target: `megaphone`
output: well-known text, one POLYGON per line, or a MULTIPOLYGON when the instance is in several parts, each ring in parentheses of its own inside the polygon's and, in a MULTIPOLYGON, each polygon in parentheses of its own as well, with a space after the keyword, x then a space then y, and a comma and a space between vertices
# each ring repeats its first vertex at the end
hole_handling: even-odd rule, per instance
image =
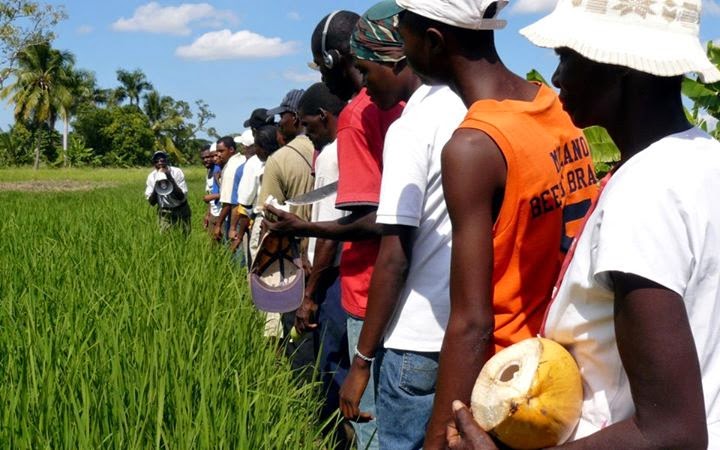
POLYGON ((159 173, 156 180, 154 189, 157 194, 162 196, 166 196, 172 193, 173 189, 173 185, 168 179, 166 173, 159 173))

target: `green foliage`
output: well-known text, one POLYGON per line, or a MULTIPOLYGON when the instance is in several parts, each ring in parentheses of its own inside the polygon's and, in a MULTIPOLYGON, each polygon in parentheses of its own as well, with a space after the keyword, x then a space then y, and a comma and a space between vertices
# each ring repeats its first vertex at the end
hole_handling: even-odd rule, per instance
POLYGON ((155 140, 154 134, 147 117, 134 105, 112 108, 110 111, 112 122, 101 131, 109 139, 111 151, 105 155, 103 160, 105 164, 116 166, 132 166, 147 165, 154 150, 155 140))
POLYGON ((0 88, 9 75, 16 62, 17 55, 26 48, 33 45, 51 42, 54 37, 52 30, 53 26, 66 17, 63 7, 50 5, 43 2, 28 0, 3 0, 0 4, 0 88))
POLYGON ((34 143, 33 139, 32 132, 25 127, 20 121, 14 125, 9 131, 0 133, 0 166, 19 166, 33 163, 33 147, 34 143))
POLYGON ((145 75, 139 68, 132 71, 117 69, 117 78, 121 85, 115 92, 116 99, 120 102, 128 98, 130 105, 139 105, 139 101, 143 91, 153 90, 153 86, 147 79, 145 75))
MULTIPOLYGON (((715 119, 715 121, 720 120, 720 82, 708 84, 703 83, 697 78, 684 77, 682 89, 685 96, 693 102, 693 104, 688 114, 691 121, 699 127, 711 134, 717 139, 720 139, 720 124, 716 123, 714 128, 710 127, 706 114, 715 119)), ((720 47, 709 41, 707 45, 707 54, 709 58, 716 66, 720 68, 720 47)))
POLYGON ((538 82, 549 86, 550 85, 545 79, 540 72, 535 69, 532 69, 531 71, 527 73, 526 78, 529 81, 538 82))
POLYGON ((597 176, 602 177, 610 171, 616 162, 620 161, 620 152, 610 136, 603 127, 593 126, 583 130, 587 141, 590 146, 593 160, 597 176))
POLYGON ((84 139, 79 135, 74 133, 69 135, 68 147, 64 158, 59 158, 55 161, 54 166, 76 167, 95 166, 100 165, 102 161, 100 157, 94 153, 93 149, 86 146, 84 139))
POLYGON ((81 137, 87 146, 94 149, 94 153, 101 158, 112 150, 112 140, 103 131, 113 122, 113 118, 110 109, 101 108, 93 104, 88 103, 80 106, 76 114, 75 119, 72 124, 75 133, 81 137))
POLYGON ((93 164, 126 167, 147 165, 150 158, 155 148, 155 136, 148 118, 140 109, 133 105, 119 107, 101 108, 94 105, 83 105, 78 111, 73 126, 75 133, 84 143, 88 148, 93 149, 93 164))
POLYGON ((245 275, 220 248, 212 246, 200 229, 204 170, 187 171, 195 230, 187 240, 180 233, 158 234, 154 210, 141 197, 147 170, 60 170, 31 172, 24 169, 0 172, 0 179, 19 182, 32 176, 33 185, 70 183, 74 180, 98 180, 118 186, 78 192, 0 192, 0 210, 5 211, 0 226, 0 388, 0 448, 21 449, 150 449, 244 449, 285 448, 297 450, 331 448, 332 443, 321 437, 321 425, 317 421, 319 403, 316 385, 302 386, 277 348, 263 337, 263 321, 246 294, 245 275))

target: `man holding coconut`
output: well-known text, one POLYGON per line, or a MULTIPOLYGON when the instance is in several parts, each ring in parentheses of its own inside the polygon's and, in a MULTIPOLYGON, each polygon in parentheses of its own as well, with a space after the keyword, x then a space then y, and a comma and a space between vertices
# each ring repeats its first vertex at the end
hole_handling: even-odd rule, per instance
POLYGON ((488 0, 456 0, 443 3, 442 9, 434 0, 397 0, 398 5, 405 9, 400 16, 400 31, 409 63, 422 79, 431 84, 446 84, 461 97, 468 109, 468 115, 442 151, 443 188, 452 226, 452 249, 450 275, 450 313, 442 344, 432 415, 426 432, 424 448, 435 449, 445 446, 445 429, 452 417, 451 402, 458 398, 468 401, 476 378, 485 362, 498 350, 536 334, 540 327, 548 298, 559 269, 562 253, 596 192, 596 180, 587 144, 581 131, 575 128, 552 90, 546 86, 529 82, 508 70, 501 61, 494 44, 494 30, 504 27, 505 22, 496 18, 507 2, 488 0))
MULTIPOLYGON (((546 316, 542 334, 568 347, 581 369, 585 393, 580 421, 566 448, 720 448, 720 332, 716 320, 720 305, 720 206, 715 197, 720 188, 720 144, 687 121, 680 96, 683 74, 695 72, 706 82, 720 81, 720 72, 706 57, 698 38, 701 1, 667 2, 663 5, 615 0, 601 2, 561 0, 553 13, 520 32, 537 45, 556 49, 561 61, 553 77, 567 111, 578 126, 603 125, 621 150, 621 160, 604 183, 604 188, 577 241, 574 252, 546 316)), ((456 404, 457 427, 449 435, 450 448, 495 448, 491 440, 476 426, 463 406, 456 404)))

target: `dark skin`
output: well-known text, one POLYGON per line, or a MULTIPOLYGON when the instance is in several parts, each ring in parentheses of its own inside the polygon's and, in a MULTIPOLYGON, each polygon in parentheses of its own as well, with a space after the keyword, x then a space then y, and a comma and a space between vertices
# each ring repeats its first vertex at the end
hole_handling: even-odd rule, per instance
MULTIPOLYGON (((314 252, 314 259, 312 263, 312 270, 306 284, 303 301, 300 307, 296 312, 295 327, 300 334, 310 331, 318 327, 316 316, 319 304, 316 297, 316 293, 320 287, 330 284, 337 278, 338 272, 335 266, 335 258, 337 254, 339 242, 331 239, 317 239, 314 252)), ((315 149, 322 149, 327 145, 335 140, 337 131, 337 116, 322 108, 316 111, 305 111, 301 109, 300 114, 301 125, 305 128, 307 137, 313 142, 315 149)))
MULTIPOLYGON (((371 280, 366 314, 358 343, 358 350, 365 356, 374 357, 398 305, 400 294, 405 283, 410 265, 414 228, 405 226, 383 226, 380 248, 371 280)), ((404 60, 396 63, 384 63, 362 60, 356 60, 356 66, 363 75, 369 94, 373 101, 380 109, 389 110, 402 101, 407 101, 422 83, 404 60)), ((369 381, 371 364, 358 357, 354 357, 349 373, 340 391, 340 406, 345 418, 360 421, 370 420, 371 416, 359 409, 360 400, 369 381)))
MULTIPOLYGON (((458 129, 442 151, 443 189, 453 229, 452 234, 453 245, 450 284, 451 311, 440 355, 435 398, 431 418, 426 431, 424 449, 438 449, 446 447, 446 427, 452 420, 452 401, 459 398, 468 403, 475 380, 482 367, 494 351, 494 321, 492 276, 493 270, 493 226, 501 209, 507 175, 507 167, 501 151, 490 137, 478 130, 458 129)), ((477 48, 467 48, 461 38, 443 27, 420 29, 412 25, 407 12, 401 16, 400 29, 409 63, 422 78, 434 83, 445 83, 460 96, 467 107, 482 99, 533 101, 539 88, 510 72, 500 60, 494 46, 492 32, 476 36, 477 48)))
MULTIPOLYGON (((167 160, 165 157, 158 157, 153 162, 154 168, 159 172, 165 173, 169 182, 173 185, 173 190, 171 195, 178 200, 184 200, 184 195, 181 189, 179 188, 174 180, 168 167, 167 160)), ((151 206, 157 205, 158 201, 157 193, 154 190, 148 199, 151 206)))
MULTIPOLYGON (((215 164, 216 158, 215 153, 208 150, 203 150, 200 155, 203 164, 208 170, 208 175, 210 175, 210 171, 215 164)), ((219 194, 208 194, 203 197, 203 200, 206 204, 219 198, 219 194)), ((208 208, 203 220, 203 228, 207 229, 208 228, 210 212, 208 208)))
MULTIPOLYGON (((223 203, 223 205, 213 232, 213 236, 216 241, 221 241, 223 236, 222 227, 225 220, 231 212, 232 205, 223 203)), ((217 152, 218 164, 224 167, 228 161, 235 153, 235 149, 231 147, 227 147, 221 142, 217 142, 217 152)))
POLYGON ((337 56, 337 63, 331 68, 327 68, 324 64, 320 46, 312 46, 313 62, 317 65, 321 73, 322 81, 329 89, 332 93, 341 99, 347 101, 351 100, 363 88, 362 74, 355 68, 353 56, 349 52, 330 48, 325 50, 332 52, 337 56))
MULTIPOLYGON (((614 289, 614 319, 617 347, 629 382, 635 413, 628 419, 614 424, 590 436, 558 447, 572 449, 628 449, 667 448, 698 449, 707 447, 707 430, 700 367, 682 296, 660 285, 637 275, 612 272, 611 277, 614 289)), ((605 127, 622 152, 621 164, 652 143, 668 135, 690 128, 682 108, 679 79, 660 78, 619 67, 595 63, 568 49, 559 49, 560 62, 552 81, 560 90, 566 109, 577 125, 597 124, 605 127), (583 88, 581 81, 589 76, 598 82, 603 94, 601 99, 596 100, 594 90, 583 88)), ((469 410, 456 415, 455 426, 448 428, 448 447, 453 448, 484 449, 496 448, 476 423, 469 419, 469 410)))
MULTIPOLYGON (((277 219, 272 221, 266 219, 263 223, 268 229, 281 233, 287 233, 305 237, 313 237, 341 241, 359 241, 374 238, 380 235, 382 228, 375 223, 377 207, 372 205, 355 205, 344 208, 350 211, 350 215, 336 221, 324 222, 312 222, 304 221, 294 214, 283 212, 269 205, 265 208, 277 219)), ((355 66, 353 57, 349 53, 331 49, 338 57, 338 62, 331 70, 324 66, 320 46, 312 46, 313 62, 318 65, 322 76, 322 80, 333 94, 344 100, 351 100, 363 87, 363 79, 362 75, 355 66)))

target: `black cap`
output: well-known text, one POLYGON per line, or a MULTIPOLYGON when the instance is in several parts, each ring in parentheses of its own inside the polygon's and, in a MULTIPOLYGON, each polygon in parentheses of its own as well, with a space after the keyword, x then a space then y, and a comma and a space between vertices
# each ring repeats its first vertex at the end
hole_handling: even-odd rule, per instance
POLYGON ((273 117, 268 115, 268 110, 264 108, 258 108, 253 111, 250 118, 244 122, 244 128, 259 128, 265 125, 274 123, 273 117))
POLYGON ((166 152, 162 151, 156 151, 152 156, 152 161, 155 162, 159 159, 161 158, 168 159, 168 155, 166 152))

